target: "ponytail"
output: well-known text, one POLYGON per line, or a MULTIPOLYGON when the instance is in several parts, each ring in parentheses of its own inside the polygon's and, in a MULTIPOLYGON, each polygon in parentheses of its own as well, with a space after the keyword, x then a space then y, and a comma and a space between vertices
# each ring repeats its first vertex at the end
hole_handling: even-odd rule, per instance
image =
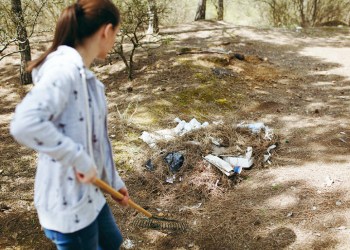
POLYGON ((46 58, 49 54, 56 50, 60 45, 64 45, 75 48, 79 44, 86 38, 94 34, 102 25, 110 23, 112 24, 114 28, 118 26, 120 22, 120 16, 119 11, 115 5, 109 0, 78 0, 78 2, 66 8, 62 13, 57 22, 53 42, 49 49, 42 54, 39 58, 30 62, 27 71, 31 72, 36 67, 40 65, 46 58))

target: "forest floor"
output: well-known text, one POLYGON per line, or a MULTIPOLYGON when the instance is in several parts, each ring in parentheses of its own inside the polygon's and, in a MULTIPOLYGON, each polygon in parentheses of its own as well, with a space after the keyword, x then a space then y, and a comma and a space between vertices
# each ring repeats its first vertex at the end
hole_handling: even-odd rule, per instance
MULTIPOLYGON (((132 208, 121 208, 108 199, 118 224, 127 242, 123 249, 335 249, 350 249, 350 165, 349 160, 350 138, 350 36, 347 28, 325 28, 294 30, 239 27, 225 23, 205 21, 162 29, 162 46, 138 54, 134 81, 128 81, 120 59, 114 59, 108 64, 95 65, 94 71, 105 84, 109 107, 109 131, 119 172, 126 183, 132 199, 153 213, 188 222, 189 230, 182 232, 137 228, 132 223, 138 215, 132 208), (255 162, 250 170, 243 169, 240 175, 229 178, 201 159, 213 149, 209 138, 221 139, 225 153, 244 152, 247 146, 252 146, 255 162), (169 142, 161 142, 156 149, 151 149, 139 137, 143 131, 153 132, 160 129, 173 128, 178 124, 173 120, 177 117, 186 121, 196 118, 200 122, 209 122, 209 127, 192 132, 169 142), (170 173, 163 159, 167 152, 179 151, 184 154, 185 161, 173 184, 165 182, 170 173), (275 137, 270 141, 246 131, 237 129, 236 125, 242 122, 248 123, 262 122, 273 130, 275 137), (271 164, 263 163, 262 156, 267 147, 273 144, 277 145, 270 158, 271 164), (230 51, 246 56, 243 60, 218 53, 222 51, 230 51), (149 158, 155 164, 155 171, 151 172, 144 167, 149 158), (216 53, 203 53, 209 49, 216 53), (212 124, 219 121, 223 122, 218 125, 212 124)), ((0 80, 0 245, 0 249, 54 249, 41 230, 33 204, 33 186, 35 171, 35 153, 15 143, 7 131, 15 106, 32 86, 20 87, 18 80, 18 58, 14 57, 1 61, 0 80)), ((44 49, 46 44, 33 42, 34 53, 44 49)))

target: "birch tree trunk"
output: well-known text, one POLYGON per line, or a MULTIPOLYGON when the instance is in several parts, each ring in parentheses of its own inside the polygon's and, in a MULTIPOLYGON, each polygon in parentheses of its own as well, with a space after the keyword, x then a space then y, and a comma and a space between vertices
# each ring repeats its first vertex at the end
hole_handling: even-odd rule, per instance
POLYGON ((148 0, 149 19, 149 23, 148 27, 147 34, 151 34, 158 33, 159 31, 159 25, 158 12, 156 2, 155 0, 148 0))
POLYGON ((205 19, 206 9, 206 0, 199 0, 198 4, 197 13, 196 11, 195 21, 199 20, 203 20, 205 19))
POLYGON ((16 26, 18 45, 19 50, 21 58, 20 71, 20 75, 21 83, 24 84, 28 84, 32 83, 32 79, 30 73, 26 71, 27 65, 28 62, 31 61, 31 51, 24 20, 21 2, 21 0, 11 0, 11 8, 13 15, 13 19, 16 26))

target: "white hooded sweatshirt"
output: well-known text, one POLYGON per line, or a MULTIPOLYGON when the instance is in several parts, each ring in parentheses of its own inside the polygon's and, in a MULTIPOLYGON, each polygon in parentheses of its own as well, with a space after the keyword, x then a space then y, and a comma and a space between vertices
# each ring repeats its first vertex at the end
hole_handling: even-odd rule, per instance
POLYGON ((45 228, 63 233, 71 233, 86 227, 95 220, 106 201, 101 191, 91 184, 82 184, 75 178, 75 170, 85 173, 96 164, 99 177, 118 190, 125 186, 118 174, 114 164, 112 150, 107 131, 107 108, 104 89, 104 85, 97 79, 92 72, 84 68, 83 61, 79 53, 73 48, 66 46, 60 46, 57 50, 50 54, 38 68, 34 69, 32 74, 35 85, 23 100, 16 108, 15 115, 11 123, 11 133, 17 141, 37 151, 38 159, 34 191, 34 201, 41 225, 45 228), (92 140, 93 159, 87 154, 89 146, 88 137, 92 140), (88 136, 88 125, 90 123, 92 135, 88 136), (86 84, 88 95, 86 93, 84 84, 86 84), (86 122, 89 117, 91 122, 86 122))

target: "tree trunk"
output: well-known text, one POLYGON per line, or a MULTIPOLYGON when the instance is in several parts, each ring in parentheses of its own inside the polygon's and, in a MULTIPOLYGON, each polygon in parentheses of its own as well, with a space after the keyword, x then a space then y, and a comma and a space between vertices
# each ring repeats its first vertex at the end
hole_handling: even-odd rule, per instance
POLYGON ((155 0, 148 0, 149 19, 149 23, 147 33, 148 34, 158 33, 159 31, 159 25, 158 12, 156 2, 155 0))
POLYGON ((31 53, 30 44, 27 35, 23 14, 21 2, 21 0, 11 0, 11 8, 14 18, 14 22, 16 26, 19 51, 21 56, 20 75, 21 83, 23 84, 27 84, 32 83, 32 79, 30 73, 26 71, 27 65, 28 62, 31 61, 31 53))
POLYGON ((224 0, 218 0, 218 20, 223 20, 224 14, 224 0))
POLYGON ((313 3, 312 20, 312 25, 315 26, 317 22, 317 21, 318 7, 319 9, 318 3, 319 1, 318 0, 314 0, 313 3))
POLYGON ((205 19, 206 9, 206 0, 199 0, 198 4, 197 13, 196 11, 195 21, 199 20, 203 20, 205 19))
POLYGON ((302 27, 306 27, 306 22, 304 6, 304 0, 299 0, 299 6, 300 20, 301 18, 300 22, 300 26, 302 27))

